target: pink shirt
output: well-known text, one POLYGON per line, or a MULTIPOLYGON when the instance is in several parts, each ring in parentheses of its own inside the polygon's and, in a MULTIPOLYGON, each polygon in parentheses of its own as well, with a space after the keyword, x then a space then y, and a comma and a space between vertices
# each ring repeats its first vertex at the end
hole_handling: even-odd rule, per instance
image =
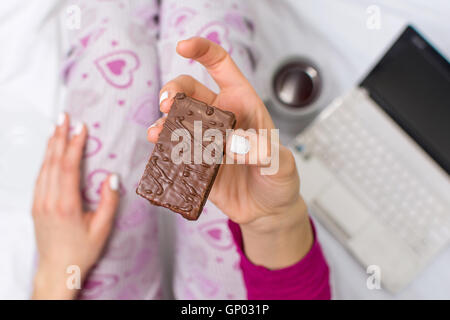
POLYGON ((243 251, 243 243, 241 231, 239 225, 229 220, 228 223, 230 229, 239 254, 241 258, 240 265, 247 290, 247 296, 249 300, 267 299, 268 300, 301 300, 316 299, 325 300, 331 298, 331 293, 329 281, 329 269, 316 236, 316 232, 313 224, 311 220, 314 234, 314 241, 310 250, 300 261, 293 265, 283 269, 275 270, 270 270, 264 267, 255 265, 250 262, 243 251))

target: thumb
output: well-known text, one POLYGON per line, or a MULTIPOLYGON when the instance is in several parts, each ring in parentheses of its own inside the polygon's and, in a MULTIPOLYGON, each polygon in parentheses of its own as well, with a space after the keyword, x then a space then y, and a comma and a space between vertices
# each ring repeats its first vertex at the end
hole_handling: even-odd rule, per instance
POLYGON ((226 148, 226 163, 233 163, 251 165, 262 167, 271 167, 274 161, 278 161, 279 147, 279 137, 277 131, 265 129, 258 129, 258 133, 255 129, 242 130, 244 129, 237 129, 232 134, 227 137, 226 148))
POLYGON ((108 179, 104 181, 101 187, 101 197, 100 202, 96 211, 92 214, 92 218, 91 222, 90 229, 94 237, 100 236, 102 238, 106 238, 109 234, 114 220, 115 214, 119 201, 119 190, 120 186, 119 177, 117 174, 111 174, 108 179))

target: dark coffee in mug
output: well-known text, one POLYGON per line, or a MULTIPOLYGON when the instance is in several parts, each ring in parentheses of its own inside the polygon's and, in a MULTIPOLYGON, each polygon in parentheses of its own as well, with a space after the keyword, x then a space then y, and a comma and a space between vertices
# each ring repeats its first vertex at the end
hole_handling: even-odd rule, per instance
POLYGON ((321 82, 318 70, 311 64, 303 60, 291 60, 280 66, 273 76, 273 86, 274 94, 277 100, 284 105, 291 108, 304 108, 311 104, 318 96, 320 92, 321 82))

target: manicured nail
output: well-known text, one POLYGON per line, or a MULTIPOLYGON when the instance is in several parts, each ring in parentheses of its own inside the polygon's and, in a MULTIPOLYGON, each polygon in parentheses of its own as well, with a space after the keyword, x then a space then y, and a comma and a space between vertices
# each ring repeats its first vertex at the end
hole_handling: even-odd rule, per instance
POLYGON ((231 152, 238 154, 246 154, 249 152, 250 148, 250 144, 248 140, 244 137, 236 134, 232 136, 232 139, 230 148, 231 152))
POLYGON ((167 91, 165 91, 161 94, 160 98, 159 103, 160 105, 164 100, 168 99, 169 95, 167 91))
POLYGON ((60 126, 64 123, 65 119, 65 113, 60 113, 58 117, 57 124, 59 126, 60 126))
POLYGON ((161 118, 160 118, 151 125, 148 129, 150 129, 157 126, 162 123, 163 119, 168 116, 166 115, 164 116, 161 118))
POLYGON ((78 123, 75 128, 74 130, 74 134, 77 135, 81 134, 81 133, 83 129, 84 124, 82 123, 78 123))
POLYGON ((119 188, 119 178, 117 174, 112 174, 109 179, 109 186, 112 191, 117 191, 119 188))
POLYGON ((183 39, 179 40, 177 44, 179 44, 180 43, 191 39, 195 37, 193 36, 183 39))

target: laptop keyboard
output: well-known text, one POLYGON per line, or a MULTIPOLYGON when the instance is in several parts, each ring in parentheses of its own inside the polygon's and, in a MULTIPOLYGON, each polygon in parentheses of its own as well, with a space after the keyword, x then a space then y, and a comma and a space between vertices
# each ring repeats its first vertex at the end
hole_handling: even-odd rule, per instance
POLYGON ((361 122, 350 108, 340 107, 323 118, 297 137, 295 147, 304 157, 313 156, 318 157, 362 202, 381 223, 396 234, 420 256, 430 256, 443 247, 450 240, 450 213, 446 211, 446 204, 429 191, 416 177, 408 165, 375 134, 371 133, 361 122))

